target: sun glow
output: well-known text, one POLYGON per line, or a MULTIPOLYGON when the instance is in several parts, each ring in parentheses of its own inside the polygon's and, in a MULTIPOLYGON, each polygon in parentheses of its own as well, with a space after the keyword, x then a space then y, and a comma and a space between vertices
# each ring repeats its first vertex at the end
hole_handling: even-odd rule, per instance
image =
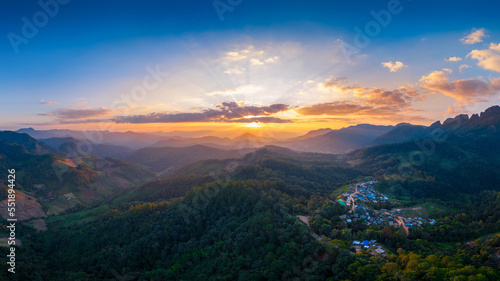
POLYGON ((249 123, 245 126, 247 127, 254 128, 258 128, 262 127, 262 123, 260 122, 251 122, 253 123, 249 123))

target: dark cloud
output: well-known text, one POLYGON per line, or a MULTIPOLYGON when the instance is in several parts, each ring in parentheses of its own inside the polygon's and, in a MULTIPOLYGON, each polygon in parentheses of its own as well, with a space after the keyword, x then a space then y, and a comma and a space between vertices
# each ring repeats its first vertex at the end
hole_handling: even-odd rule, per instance
POLYGON ((274 104, 267 106, 247 106, 233 102, 225 102, 216 106, 216 109, 207 109, 202 112, 188 113, 153 113, 145 115, 122 116, 114 118, 113 121, 117 123, 167 123, 190 122, 254 122, 278 123, 289 122, 285 120, 269 116, 269 115, 288 110, 290 107, 285 104, 274 104), (246 116, 257 116, 253 118, 243 118, 246 116))

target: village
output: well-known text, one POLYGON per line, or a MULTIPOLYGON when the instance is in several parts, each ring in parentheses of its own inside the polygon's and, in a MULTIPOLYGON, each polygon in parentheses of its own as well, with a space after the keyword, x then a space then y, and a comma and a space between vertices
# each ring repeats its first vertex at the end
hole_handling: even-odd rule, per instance
POLYGON ((343 221, 347 223, 362 219, 367 225, 377 225, 400 226, 405 229, 406 235, 409 235, 410 229, 418 227, 426 223, 431 225, 435 224, 435 220, 431 219, 427 219, 420 217, 405 217, 401 209, 394 208, 388 209, 381 208, 377 211, 372 207, 377 206, 395 206, 400 205, 400 203, 377 191, 373 186, 377 182, 372 180, 373 181, 360 182, 350 186, 346 192, 339 196, 338 201, 342 206, 346 206, 349 210, 347 214, 340 216, 343 221))

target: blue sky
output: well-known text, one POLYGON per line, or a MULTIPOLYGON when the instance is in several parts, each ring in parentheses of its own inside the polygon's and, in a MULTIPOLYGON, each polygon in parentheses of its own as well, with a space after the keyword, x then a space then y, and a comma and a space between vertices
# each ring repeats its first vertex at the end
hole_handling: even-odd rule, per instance
POLYGON ((381 1, 252 1, 248 0, 192 1, 85 1, 80 0, 40 1, 57 5, 57 11, 38 27, 31 39, 23 35, 23 16, 31 23, 43 20, 44 8, 36 1, 9 1, 3 1, 0 11, 0 29, 3 36, 0 42, 0 94, 5 104, 0 116, 0 126, 9 129, 31 126, 40 129, 78 127, 98 130, 101 122, 112 123, 115 130, 151 130, 200 129, 209 124, 225 132, 242 128, 272 127, 277 130, 302 131, 317 127, 337 127, 366 122, 382 124, 405 122, 424 124, 459 113, 475 113, 499 102, 497 84, 500 90, 497 45, 500 41, 500 23, 497 19, 498 4, 494 1, 381 1), (376 21, 373 13, 391 14, 386 26, 378 25, 366 46, 356 45, 357 27, 367 34, 366 27, 376 21), (154 85, 143 96, 124 102, 124 96, 129 96, 145 79, 154 85), (157 81, 146 78, 155 67, 166 75, 157 81), (277 112, 265 110, 274 103, 287 105, 277 112), (24 37, 24 43, 12 44, 13 36, 24 37), (223 106, 224 102, 235 102, 238 108, 223 106), (236 112, 256 112, 260 114, 243 116, 236 112), (353 50, 350 46, 357 49, 347 57, 345 51, 353 50), (399 12, 391 13, 388 5, 399 12), (215 117, 206 117, 216 110, 215 117), (444 61, 454 56, 456 61, 444 61))

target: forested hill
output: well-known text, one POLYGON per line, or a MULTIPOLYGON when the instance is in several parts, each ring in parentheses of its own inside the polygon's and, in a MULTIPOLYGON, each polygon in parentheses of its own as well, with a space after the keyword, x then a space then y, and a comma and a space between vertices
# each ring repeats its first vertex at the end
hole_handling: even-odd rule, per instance
MULTIPOLYGON (((56 150, 45 144, 34 139, 26 134, 5 131, 0 133, 0 169, 4 171, 11 169, 16 169, 16 190, 31 195, 39 201, 46 214, 58 214, 70 209, 80 209, 98 206, 102 201, 113 199, 124 192, 153 179, 155 175, 150 169, 132 162, 110 158, 105 159, 87 155, 67 155, 64 151, 56 150)), ((0 179, 5 180, 3 174, 0 179)))
MULTIPOLYGON (((345 155, 345 160, 361 171, 376 176, 397 177, 410 186, 412 196, 419 197, 438 196, 444 199, 448 198, 457 192, 475 193, 483 190, 490 189, 500 190, 500 137, 497 130, 488 125, 475 134, 469 134, 469 129, 451 130, 444 130, 440 132, 438 138, 428 137, 398 144, 384 145, 358 150, 345 155)), ((475 125, 473 130, 478 130, 475 125)))

